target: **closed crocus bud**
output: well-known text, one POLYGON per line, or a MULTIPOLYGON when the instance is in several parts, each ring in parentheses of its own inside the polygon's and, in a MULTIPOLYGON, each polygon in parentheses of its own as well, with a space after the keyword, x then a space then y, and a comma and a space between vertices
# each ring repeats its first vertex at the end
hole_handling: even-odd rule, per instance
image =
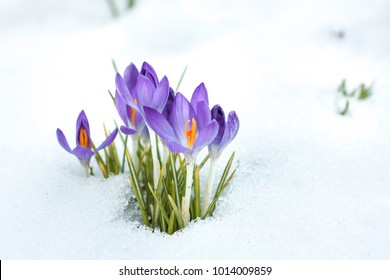
POLYGON ((219 127, 217 135, 213 141, 212 141, 208 147, 209 151, 210 157, 215 158, 219 158, 221 154, 225 148, 236 136, 238 132, 239 128, 239 120, 237 115, 234 110, 230 112, 226 122, 224 112, 221 106, 215 105, 211 111, 211 115, 212 119, 218 123, 219 127))

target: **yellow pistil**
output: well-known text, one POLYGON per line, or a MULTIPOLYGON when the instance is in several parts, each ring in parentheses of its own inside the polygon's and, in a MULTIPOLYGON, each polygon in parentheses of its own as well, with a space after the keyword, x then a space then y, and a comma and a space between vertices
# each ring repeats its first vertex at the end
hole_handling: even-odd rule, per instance
POLYGON ((87 148, 88 148, 88 144, 89 138, 88 140, 88 135, 84 127, 81 127, 80 129, 79 138, 79 142, 82 147, 87 148))
POLYGON ((187 143, 189 148, 192 149, 193 146, 196 138, 197 130, 197 124, 195 119, 193 118, 192 117, 191 129, 188 129, 190 121, 191 120, 187 120, 185 126, 185 132, 187 143))
MULTIPOLYGON (((135 117, 136 113, 135 109, 131 108, 130 109, 130 113, 131 123, 134 128, 135 126, 135 117)), ((134 102, 137 106, 138 104, 138 102, 136 98, 135 97, 134 102)))

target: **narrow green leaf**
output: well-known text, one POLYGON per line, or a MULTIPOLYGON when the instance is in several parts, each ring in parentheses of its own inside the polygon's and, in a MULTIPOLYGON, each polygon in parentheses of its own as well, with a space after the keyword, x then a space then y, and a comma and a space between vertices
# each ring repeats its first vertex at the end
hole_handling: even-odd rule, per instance
POLYGON ((199 177, 200 167, 198 166, 195 167, 194 182, 194 202, 195 218, 200 217, 201 213, 200 215, 200 175, 199 177))
POLYGON ((170 203, 172 207, 178 222, 179 228, 180 229, 184 228, 185 224, 180 212, 179 212, 178 208, 175 203, 171 196, 169 195, 167 196, 170 203))
POLYGON ((102 161, 98 161, 98 165, 101 171, 104 178, 107 179, 109 176, 108 170, 107 170, 102 161))
POLYGON ((163 232, 167 232, 167 224, 164 219, 162 215, 158 216, 160 217, 160 230, 163 232))
POLYGON ((210 157, 209 153, 203 160, 200 164, 199 167, 199 169, 203 169, 202 168, 209 159, 210 157))
POLYGON ((95 158, 101 171, 104 178, 108 178, 108 172, 107 167, 102 158, 99 152, 97 150, 96 152, 96 147, 92 141, 92 148, 95 152, 95 158))
POLYGON ((138 202, 144 222, 146 226, 149 226, 149 219, 145 205, 140 187, 136 173, 130 155, 126 147, 126 156, 130 172, 130 180, 131 186, 138 202))
POLYGON ((169 234, 173 234, 173 233, 175 229, 174 227, 175 223, 175 214, 173 210, 170 215, 170 219, 169 220, 167 233, 169 234))
POLYGON ((205 214, 203 215, 202 219, 204 219, 212 213, 217 202, 220 196, 221 195, 228 184, 233 177, 235 173, 235 171, 232 172, 232 173, 226 181, 227 176, 229 173, 231 166, 233 162, 235 153, 233 152, 227 164, 221 177, 220 181, 216 190, 216 193, 212 201, 205 214))
POLYGON ((113 102, 115 107, 116 107, 116 104, 115 99, 113 95, 109 89, 108 92, 113 102))
POLYGON ((169 223, 169 218, 160 200, 157 196, 153 189, 153 188, 148 182, 148 186, 149 190, 153 196, 157 205, 159 208, 162 215, 167 223, 169 223))
POLYGON ((225 182, 227 176, 229 172, 234 159, 235 153, 236 152, 233 152, 225 168, 221 177, 221 179, 218 185, 216 192, 218 192, 225 182))
POLYGON ((216 193, 216 194, 213 199, 211 203, 206 212, 202 218, 203 219, 204 219, 213 213, 214 210, 217 202, 219 198, 226 188, 230 182, 234 175, 236 171, 237 170, 234 170, 226 181, 220 189, 216 193))
POLYGON ((181 204, 179 192, 179 187, 178 183, 177 174, 172 152, 169 152, 170 161, 171 165, 173 180, 175 192, 175 196, 176 203, 179 207, 180 212, 181 210, 181 204))
POLYGON ((112 65, 116 74, 117 73, 119 72, 115 61, 116 60, 112 59, 112 65))
POLYGON ((344 116, 345 115, 346 115, 349 109, 349 100, 346 100, 345 106, 343 110, 339 112, 339 114, 344 116))
POLYGON ((183 71, 179 81, 175 90, 175 92, 177 92, 181 84, 187 70, 188 66, 187 64, 183 71))

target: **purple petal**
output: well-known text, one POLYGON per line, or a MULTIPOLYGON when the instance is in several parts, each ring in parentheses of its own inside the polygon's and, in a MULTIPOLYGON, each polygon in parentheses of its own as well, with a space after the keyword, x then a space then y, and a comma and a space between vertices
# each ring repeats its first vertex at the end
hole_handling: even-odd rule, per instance
POLYGON ((115 128, 114 130, 100 146, 96 148, 96 151, 98 151, 106 147, 111 144, 114 140, 118 133, 118 128, 115 128))
POLYGON ((145 123, 144 118, 140 112, 136 112, 135 115, 135 128, 138 132, 142 130, 145 126, 145 123))
POLYGON ((169 91, 169 93, 166 104, 162 112, 163 115, 167 120, 171 118, 169 117, 171 113, 173 101, 174 101, 175 94, 173 89, 170 86, 169 91))
POLYGON ((158 80, 157 75, 155 71, 151 65, 146 62, 144 62, 141 68, 141 70, 140 74, 148 78, 154 85, 154 87, 156 87, 158 83, 158 80))
POLYGON ((86 159, 90 159, 95 153, 90 150, 90 149, 79 146, 74 149, 73 148, 72 154, 73 154, 81 160, 86 159))
POLYGON ((162 112, 167 102, 168 97, 169 93, 169 84, 168 80, 166 76, 164 76, 161 81, 158 85, 153 94, 151 106, 147 107, 155 108, 158 112, 162 112))
POLYGON ((117 73, 116 76, 116 88, 118 92, 121 96, 122 98, 125 102, 127 104, 133 108, 137 110, 138 110, 138 108, 136 104, 134 103, 134 99, 126 85, 123 79, 119 73, 117 73))
POLYGON ((207 103, 203 101, 197 103, 197 117, 198 121, 197 126, 198 124, 198 129, 202 129, 205 125, 211 122, 211 113, 207 103))
POLYGON ((193 94, 191 99, 191 103, 195 110, 197 108, 196 104, 199 102, 204 101, 208 105, 209 103, 207 90, 204 84, 205 83, 201 83, 195 90, 193 94))
POLYGON ((131 135, 136 133, 137 131, 125 126, 121 126, 120 128, 121 132, 127 135, 131 135))
POLYGON ((239 120, 237 114, 236 115, 235 111, 231 111, 228 116, 228 119, 226 125, 225 131, 220 144, 221 146, 225 146, 231 142, 236 136, 238 132, 239 128, 239 120))
POLYGON ((119 93, 116 89, 115 96, 115 102, 118 113, 121 118, 126 126, 129 126, 129 120, 128 115, 129 105, 128 107, 119 93))
POLYGON ((213 119, 210 123, 205 126, 202 130, 198 131, 198 134, 194 144, 193 150, 200 150, 204 147, 208 145, 213 141, 216 136, 218 132, 218 123, 214 120, 213 119))
POLYGON ((132 63, 125 69, 124 76, 124 81, 126 85, 129 90, 131 95, 134 96, 134 89, 137 82, 137 79, 139 75, 139 72, 135 65, 132 63))
POLYGON ((176 136, 182 145, 186 145, 187 142, 185 132, 185 126, 187 121, 193 118, 198 122, 195 112, 188 100, 180 93, 177 93, 174 100, 172 107, 172 111, 170 117, 170 122, 174 130, 176 136))
POLYGON ((223 109, 218 105, 216 105, 212 108, 211 113, 212 119, 216 120, 219 126, 219 130, 217 135, 213 142, 214 143, 218 145, 221 141, 225 131, 225 115, 223 109))
POLYGON ((144 107, 145 115, 145 119, 148 124, 150 128, 154 130, 156 134, 157 134, 166 142, 178 142, 175 136, 173 129, 167 120, 158 112, 155 109, 147 107, 144 107))
POLYGON ((92 147, 91 146, 91 142, 90 133, 89 123, 86 115, 84 111, 82 110, 79 115, 76 124, 76 140, 77 146, 80 146, 80 141, 79 143, 80 136, 80 132, 82 127, 85 129, 88 137, 88 148, 92 147))
POLYGON ((57 138, 57 139, 59 143, 67 152, 72 153, 72 151, 67 141, 65 136, 61 130, 59 129, 58 128, 56 132, 57 138))
POLYGON ((192 154, 192 150, 186 147, 185 147, 178 143, 173 141, 164 141, 166 145, 172 152, 179 153, 188 154, 192 154))
POLYGON ((143 106, 152 107, 153 98, 153 94, 155 90, 155 86, 153 85, 152 81, 147 78, 144 76, 140 75, 138 78, 136 87, 135 88, 136 97, 138 101, 138 106, 143 115, 143 106))

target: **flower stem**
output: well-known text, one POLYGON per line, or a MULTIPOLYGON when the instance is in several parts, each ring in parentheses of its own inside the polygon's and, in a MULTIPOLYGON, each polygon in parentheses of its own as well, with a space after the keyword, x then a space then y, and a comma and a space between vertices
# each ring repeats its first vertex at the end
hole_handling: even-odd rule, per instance
MULTIPOLYGON (((163 156, 162 165, 165 167, 169 157, 169 149, 164 143, 163 146, 163 156)), ((166 170, 166 168, 164 168, 163 171, 164 172, 163 176, 165 176, 166 170)))
POLYGON ((187 225, 190 221, 190 204, 192 188, 193 180, 194 160, 188 160, 187 158, 186 177, 186 183, 185 196, 183 200, 182 201, 182 217, 184 221, 185 225, 187 225))
POLYGON ((135 170, 138 170, 139 162, 138 155, 137 157, 138 145, 138 137, 136 136, 132 136, 132 159, 135 170))
POLYGON ((160 164, 158 159, 157 150, 157 137, 154 131, 152 130, 150 130, 150 142, 152 154, 153 164, 153 182, 154 190, 156 190, 160 175, 160 164))
POLYGON ((87 178, 88 177, 90 176, 90 172, 91 170, 89 166, 89 165, 82 164, 83 169, 87 178))
POLYGON ((210 206, 213 188, 215 177, 218 158, 215 158, 211 157, 210 160, 210 167, 208 179, 206 185, 206 187, 202 205, 202 208, 201 215, 204 216, 209 206, 210 206))

